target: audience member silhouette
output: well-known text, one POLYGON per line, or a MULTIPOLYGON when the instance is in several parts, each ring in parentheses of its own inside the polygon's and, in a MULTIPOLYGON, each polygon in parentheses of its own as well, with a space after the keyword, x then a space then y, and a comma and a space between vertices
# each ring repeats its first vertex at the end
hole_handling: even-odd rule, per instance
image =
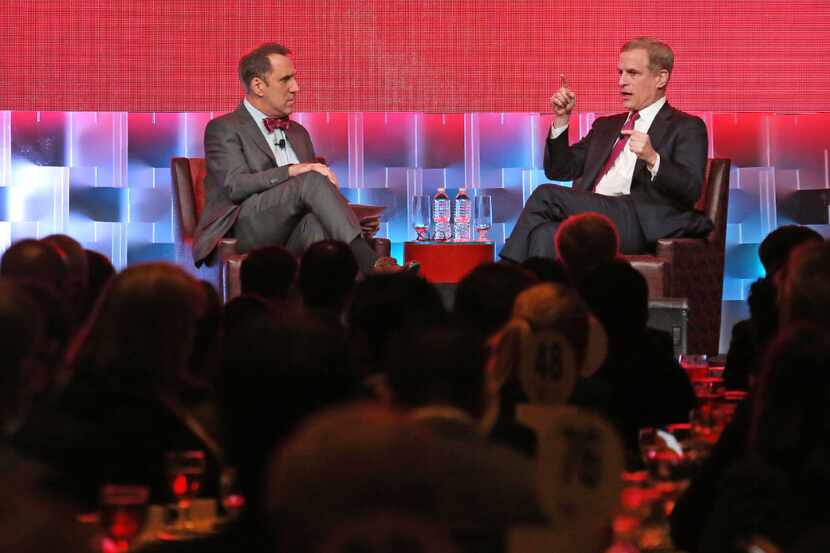
POLYGON ((605 405, 604 390, 596 388, 587 378, 599 368, 606 355, 605 335, 599 323, 592 317, 584 303, 573 290, 562 285, 543 283, 534 285, 519 294, 514 303, 511 321, 488 342, 493 352, 486 371, 487 388, 497 390, 500 396, 498 415, 489 436, 495 440, 513 444, 520 443, 520 434, 530 432, 532 441, 526 445, 531 453, 535 453, 536 443, 535 435, 524 426, 515 424, 517 404, 530 402, 534 391, 523 388, 518 368, 538 362, 539 351, 534 346, 537 335, 552 333, 562 336, 573 355, 573 374, 567 379, 572 384, 558 401, 562 403, 577 400, 575 404, 582 405, 587 403, 605 405))
POLYGON ((558 255, 570 276, 571 281, 578 284, 584 276, 596 269, 597 267, 614 259, 619 253, 620 239, 614 223, 607 216, 594 212, 588 212, 568 217, 559 227, 554 238, 555 247, 558 255))
POLYGON ((0 281, 0 326, 3 330, 0 334, 0 396, 0 436, 4 437, 8 435, 17 427, 27 411, 33 394, 31 382, 31 374, 40 361, 37 354, 46 333, 46 323, 37 304, 29 295, 26 290, 13 280, 2 277, 0 281))
POLYGON ((295 284, 297 269, 297 260, 288 250, 281 246, 267 246, 250 251, 242 263, 240 269, 240 277, 241 293, 246 294, 255 294, 270 300, 289 300, 295 292, 295 284))
POLYGON ((547 282, 569 286, 570 284, 570 278, 564 265, 561 259, 557 259, 546 257, 535 256, 527 259, 521 263, 521 267, 529 271, 535 275, 540 282, 547 282))
POLYGON ((827 425, 830 418, 830 335, 827 327, 799 323, 785 329, 771 345, 755 394, 747 454, 728 470, 719 484, 717 499, 705 520, 698 550, 702 552, 744 551, 735 544, 756 534, 762 534, 778 546, 786 547, 811 531, 829 527, 830 511, 827 507, 827 497, 830 492, 830 436, 827 425))
POLYGON ((64 482, 77 486, 76 493, 91 503, 96 501, 99 486, 103 483, 131 482, 151 485, 153 501, 167 501, 167 480, 163 463, 166 450, 207 449, 215 458, 219 454, 189 415, 188 395, 191 383, 200 318, 204 316, 207 305, 204 289, 199 282, 176 266, 163 263, 151 263, 128 268, 115 277, 84 328, 76 337, 68 353, 68 364, 71 369, 70 381, 54 403, 32 413, 14 439, 18 445, 67 474, 64 482))
POLYGON ((80 506, 57 494, 50 484, 56 477, 47 467, 18 450, 9 439, 25 418, 32 403, 31 374, 41 362, 39 356, 40 342, 46 339, 47 322, 41 314, 38 304, 20 284, 9 278, 0 278, 0 327, 4 328, 0 336, 0 485, 6 499, 0 509, 0 551, 22 551, 38 553, 65 551, 72 553, 91 553, 91 533, 76 522, 75 518, 80 506))
POLYGON ((459 323, 479 331, 485 338, 498 330, 510 320, 514 302, 519 293, 537 283, 538 279, 531 272, 513 264, 501 262, 484 264, 475 268, 461 280, 457 286, 454 303, 454 314, 459 323))
POLYGON ((229 551, 270 552, 275 550, 263 503, 266 487, 266 469, 269 452, 282 443, 305 417, 323 408, 349 399, 359 384, 346 366, 345 343, 342 332, 297 312, 289 313, 260 297, 243 295, 227 303, 225 316, 229 341, 223 360, 222 406, 231 463, 237 468, 238 482, 246 503, 240 518, 216 535, 186 542, 157 544, 142 550, 146 553, 217 553, 229 551))
POLYGON ((353 292, 358 271, 357 263, 350 247, 343 242, 332 240, 325 240, 313 244, 305 251, 301 259, 298 280, 300 290, 305 307, 322 318, 341 325, 341 318, 353 292))
POLYGON ((688 421, 689 413, 697 404, 693 388, 686 373, 679 365, 675 357, 671 334, 648 327, 648 289, 646 279, 624 259, 616 259, 598 266, 582 279, 581 293, 591 310, 600 320, 608 335, 608 356, 595 377, 609 385, 611 391, 606 413, 620 432, 627 450, 630 465, 639 463, 638 434, 641 428, 688 421))
POLYGON ((60 255, 66 264, 68 271, 64 288, 58 291, 65 296, 70 312, 71 321, 73 328, 78 328, 83 322, 91 307, 88 291, 89 270, 85 250, 76 240, 65 234, 52 234, 40 240, 53 247, 60 255))
POLYGON ((724 380, 727 388, 746 390, 757 371, 761 356, 765 347, 775 337, 778 327, 777 288, 789 255, 796 247, 808 242, 820 242, 823 237, 808 227, 793 225, 787 225, 778 228, 765 237, 759 248, 759 258, 765 270, 765 276, 753 283, 748 300, 750 318, 736 323, 733 327, 724 370, 724 380))
POLYGON ((69 270, 68 266, 55 248, 41 241, 30 239, 25 239, 14 243, 5 251, 0 262, 0 276, 29 279, 37 281, 51 287, 57 292, 63 295, 65 293, 69 270))
POLYGON ((533 488, 534 471, 530 461, 503 449, 473 440, 461 440, 437 433, 399 413, 376 405, 355 405, 328 411, 311 418, 275 455, 270 472, 269 505, 279 550, 302 553, 315 550, 352 520, 383 515, 415 516, 446 526, 463 551, 476 552, 503 550, 506 529, 520 523, 542 523, 544 518, 539 509, 533 488))
POLYGON ((371 274, 356 286, 346 318, 350 333, 349 339, 354 350, 356 363, 366 375, 379 372, 382 361, 387 354, 389 343, 397 333, 415 334, 434 325, 447 322, 448 316, 440 295, 435 287, 422 278, 411 273, 371 274))
MULTIPOLYGON (((672 539, 677 546, 690 551, 699 550, 702 537, 700 529, 719 498, 724 477, 731 467, 746 454, 746 445, 749 440, 753 410, 759 401, 751 389, 749 399, 739 404, 732 419, 686 490, 676 503, 671 519, 672 539)), ((812 324, 825 331, 829 328, 828 317, 830 310, 830 250, 827 242, 809 240, 792 250, 785 264, 775 272, 779 332, 784 332, 791 326, 801 323, 812 324)), ((798 432, 787 431, 797 437, 798 432)), ((785 345, 778 348, 784 352, 785 345)))
POLYGON ((399 336, 389 350, 385 364, 386 381, 395 404, 408 410, 430 409, 439 416, 444 413, 452 426, 459 421, 462 429, 468 432, 479 432, 478 424, 484 412, 484 370, 487 358, 486 352, 477 335, 463 329, 447 325, 437 325, 414 334, 399 336))
POLYGON ((779 302, 779 325, 783 327, 798 321, 812 322, 825 328, 830 328, 830 243, 826 242, 811 241, 800 246, 794 250, 780 278, 781 282, 778 292, 779 302))
POLYGON ((89 272, 88 286, 89 310, 91 311, 109 281, 117 272, 108 257, 96 251, 92 250, 86 249, 85 254, 87 258, 87 264, 89 272))

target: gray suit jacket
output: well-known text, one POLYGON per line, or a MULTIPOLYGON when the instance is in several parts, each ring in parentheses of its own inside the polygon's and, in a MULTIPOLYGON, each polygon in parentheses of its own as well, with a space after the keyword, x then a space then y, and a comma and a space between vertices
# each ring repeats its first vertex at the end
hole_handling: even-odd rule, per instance
MULTIPOLYGON (((242 202, 252 196, 280 184, 289 179, 287 166, 277 167, 273 153, 257 125, 244 105, 240 104, 236 110, 210 121, 205 131, 204 145, 207 173, 204 184, 205 202, 203 211, 194 235, 193 258, 197 266, 206 261, 222 238, 226 236, 236 222, 242 202)), ((295 121, 285 133, 300 162, 312 162, 316 158, 308 131, 295 121)))

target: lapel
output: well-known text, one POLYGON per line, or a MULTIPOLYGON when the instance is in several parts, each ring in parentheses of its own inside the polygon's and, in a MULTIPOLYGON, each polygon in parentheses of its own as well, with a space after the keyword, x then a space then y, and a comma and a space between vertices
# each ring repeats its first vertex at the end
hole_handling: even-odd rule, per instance
MULTIPOLYGON (((667 101, 658 112, 649 129, 648 133, 653 148, 657 151, 662 147, 667 132, 670 126, 672 117, 674 111, 667 101)), ((635 173, 640 170, 645 169, 645 161, 638 159, 635 173)))
POLYGON ((260 150, 270 158, 275 167, 276 161, 272 150, 266 141, 253 118, 243 104, 240 104, 235 113, 237 118, 240 123, 240 133, 245 135, 258 146, 260 150))
POLYGON ((292 123, 286 131, 286 137, 298 159, 301 163, 313 161, 313 153, 309 148, 308 140, 306 140, 304 134, 301 130, 300 124, 292 120, 292 123))
POLYGON ((662 146, 665 135, 670 125, 674 109, 672 108, 667 101, 658 112, 649 129, 648 134, 655 150, 662 146))

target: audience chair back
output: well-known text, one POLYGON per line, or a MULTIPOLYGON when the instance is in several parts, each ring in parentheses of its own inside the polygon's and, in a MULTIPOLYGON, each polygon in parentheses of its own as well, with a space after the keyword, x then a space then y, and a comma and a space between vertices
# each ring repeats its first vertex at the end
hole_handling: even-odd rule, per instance
POLYGON ((731 159, 709 159, 702 193, 695 207, 705 213, 714 223, 714 227, 706 238, 670 238, 658 240, 655 255, 626 256, 633 266, 645 276, 649 286, 649 298, 687 298, 689 307, 687 350, 694 353, 718 354, 719 350, 722 292, 724 272, 725 243, 731 159))
MULTIPOLYGON (((176 219, 175 223, 176 241, 185 251, 177 253, 177 258, 180 262, 186 259, 192 262, 192 248, 193 238, 205 203, 204 184, 206 173, 205 158, 194 158, 176 157, 171 159, 171 170, 176 219)), ((236 254, 236 239, 221 239, 217 249, 217 267, 209 267, 192 271, 213 283, 217 288, 226 302, 230 299, 239 295, 241 290, 239 272, 244 255, 236 254)))

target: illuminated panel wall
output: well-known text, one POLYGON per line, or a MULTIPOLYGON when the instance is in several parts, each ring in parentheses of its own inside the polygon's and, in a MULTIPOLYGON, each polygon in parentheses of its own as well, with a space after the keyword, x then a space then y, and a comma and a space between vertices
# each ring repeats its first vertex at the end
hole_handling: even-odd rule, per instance
MULTIPOLYGON (((174 243, 169 163, 171 156, 202 156, 202 133, 212 113, 0 112, 0 251, 17 239, 63 232, 110 257, 118 269, 134 262, 159 259, 174 261, 191 270, 192 262, 184 245, 174 243)), ((294 116, 310 130, 318 153, 326 157, 339 176, 347 197, 356 202, 388 205, 380 234, 393 240, 393 253, 400 257, 403 241, 415 238, 411 228, 409 199, 416 193, 432 194, 441 185, 453 192, 462 184, 493 195, 495 225, 490 234, 500 249, 526 199, 535 186, 546 181, 542 169, 543 143, 551 118, 533 113, 497 113, 435 114, 397 113, 301 113, 294 116)), ((828 219, 828 161, 830 114, 713 113, 700 111, 710 132, 710 156, 733 159, 724 296, 724 340, 734 321, 746 316, 745 300, 751 283, 762 274, 756 251, 765 234, 783 224, 796 223, 809 225, 829 237, 828 219)), ((572 126, 573 141, 588 132, 596 114, 583 112, 572 126)))
POLYGON ((624 41, 639 34, 659 37, 675 47, 677 58, 671 85, 672 102, 684 110, 805 112, 830 111, 830 3, 825 0, 675 0, 656 3, 648 0, 90 0, 3 0, 0 4, 0 76, 0 109, 19 110, 156 112, 196 112, 233 109, 240 96, 234 69, 241 54, 264 40, 281 41, 295 50, 302 86, 298 109, 310 112, 541 112, 564 72, 578 96, 579 110, 605 112, 619 108, 615 87, 617 52, 624 41))

